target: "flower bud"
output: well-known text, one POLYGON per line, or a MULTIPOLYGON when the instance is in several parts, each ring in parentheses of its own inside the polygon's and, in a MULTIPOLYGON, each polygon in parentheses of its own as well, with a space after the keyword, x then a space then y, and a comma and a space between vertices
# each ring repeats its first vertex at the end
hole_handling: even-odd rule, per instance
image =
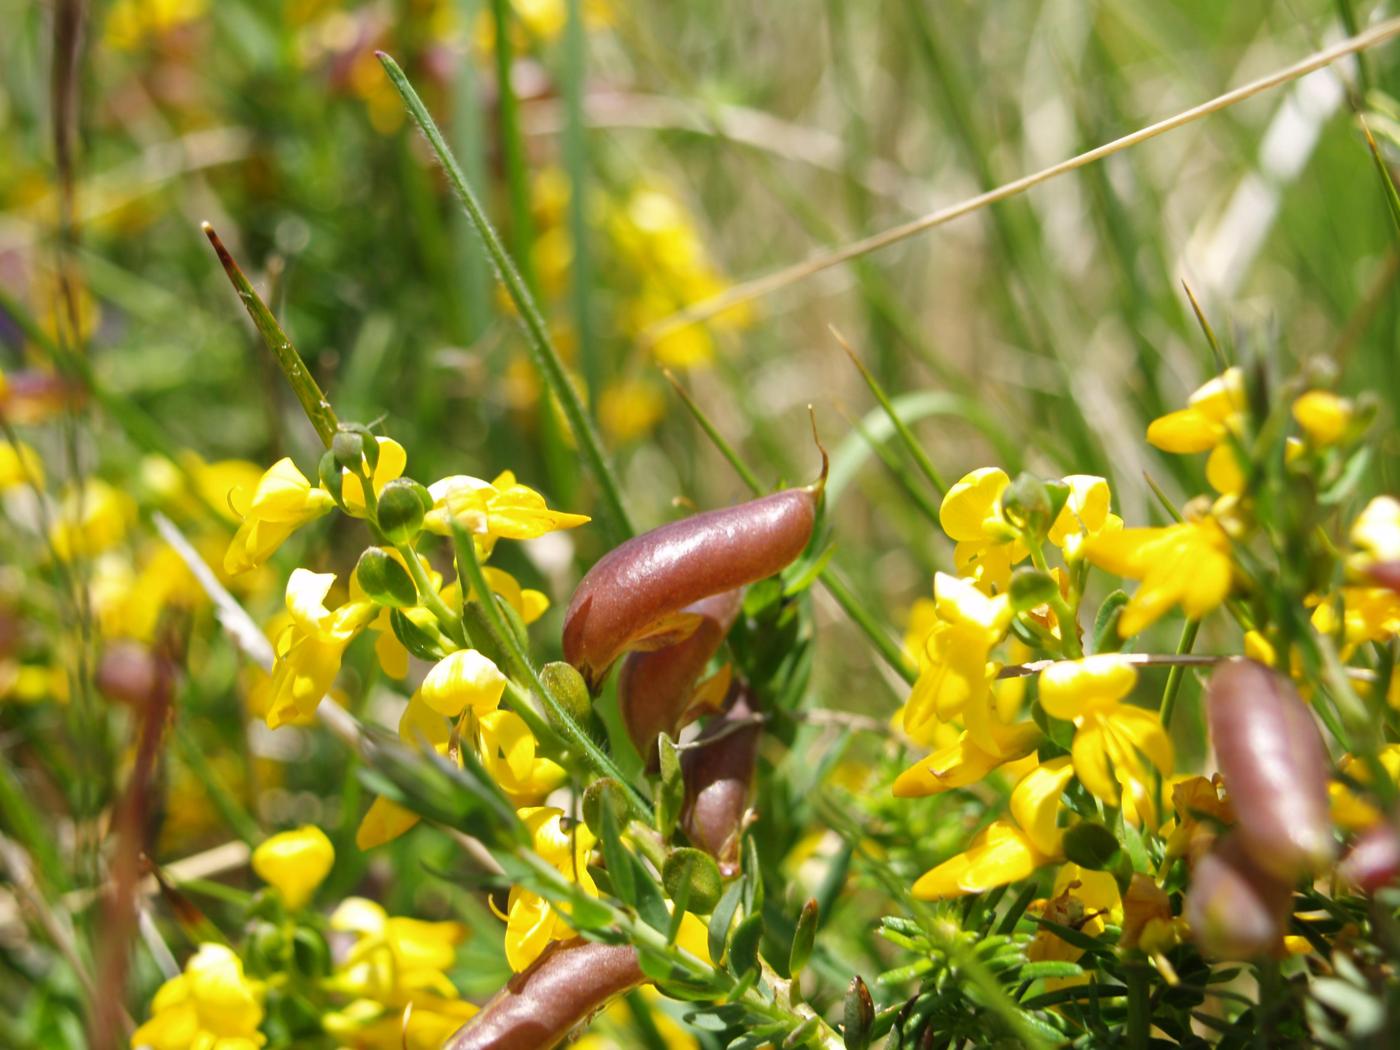
POLYGON ((378 496, 377 521, 381 532, 393 543, 411 543, 418 535, 422 528, 424 515, 431 506, 431 499, 425 504, 423 497, 417 490, 424 488, 410 479, 398 478, 385 485, 378 496))
POLYGON ((861 977, 857 975, 850 982, 843 1006, 843 1043, 846 1050, 865 1050, 870 1044, 875 1017, 874 1003, 867 986, 861 977))
MULTIPOLYGON (((569 716, 579 725, 588 725, 592 712, 592 699, 582 675, 572 666, 561 661, 546 663, 540 670, 541 682, 569 716)), ((553 711, 547 707, 546 714, 553 720, 553 711)))
POLYGON ((363 436, 354 430, 341 429, 334 435, 330 449, 334 462, 338 467, 357 472, 361 470, 364 459, 365 443, 363 436))
POLYGON ((1206 701, 1209 729, 1223 779, 1237 816, 1239 843, 1256 864, 1280 881, 1291 883, 1303 874, 1319 871, 1331 863, 1335 852, 1328 797, 1329 760, 1312 715, 1289 680, 1257 662, 1236 659, 1219 667, 1210 680, 1206 701))
POLYGON ((1052 575, 1034 568, 1020 567, 1012 574, 1009 591, 1012 607, 1019 612, 1024 612, 1046 604, 1059 595, 1059 585, 1052 575))
POLYGON ((407 608, 416 605, 418 598, 417 589, 412 579, 402 565, 380 547, 370 547, 362 553, 356 568, 356 581, 367 596, 378 604, 392 608, 407 608))
MULTIPOLYGON (((1045 482, 1026 472, 1022 472, 1012 481, 1003 494, 1002 505, 1006 519, 1030 537, 1041 537, 1046 533, 1057 512, 1045 482)), ((1063 507, 1064 499, 1060 498, 1059 503, 1063 507)))

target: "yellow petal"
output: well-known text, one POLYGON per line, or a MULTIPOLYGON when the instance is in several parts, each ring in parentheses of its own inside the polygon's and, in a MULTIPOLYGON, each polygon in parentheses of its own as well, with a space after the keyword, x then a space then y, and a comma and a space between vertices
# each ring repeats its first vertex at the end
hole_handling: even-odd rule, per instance
POLYGON ((1166 452, 1177 454, 1188 454, 1208 451, 1216 446, 1224 436, 1225 427, 1197 409, 1185 408, 1168 414, 1151 421, 1145 437, 1150 444, 1166 452))
POLYGON ((361 851, 366 851, 398 838, 416 825, 420 819, 419 815, 383 797, 376 797, 357 828, 356 845, 361 851))
POLYGON ((1343 437, 1352 420, 1352 407, 1349 401, 1328 391, 1314 390, 1305 393, 1295 401, 1292 407, 1293 416, 1314 446, 1325 446, 1335 443, 1343 437))
POLYGON ((939 517, 941 525, 947 535, 956 541, 976 541, 991 538, 987 533, 987 522, 1000 520, 1000 497, 1009 483, 1009 476, 999 468, 982 468, 968 473, 949 489, 940 506, 939 517))
POLYGON ((1149 798, 1154 789, 1154 771, 1164 777, 1170 774, 1173 761, 1172 746, 1155 712, 1123 704, 1091 717, 1077 731, 1071 748, 1076 773, 1086 789, 1108 805, 1120 805, 1122 789, 1128 788, 1139 798, 1149 798))
POLYGON ((1058 662, 1043 670, 1039 682, 1039 694, 1042 707, 1055 718, 1071 721, 1091 711, 1116 703, 1131 692, 1137 680, 1137 672, 1122 654, 1094 654, 1079 660, 1058 662))
POLYGON ((252 853, 252 866, 255 872, 278 892, 289 909, 296 910, 304 905, 329 873, 334 861, 334 849, 329 839, 318 827, 307 825, 298 829, 275 835, 262 843, 252 853))
POLYGON ((1013 790, 1010 802, 1010 810, 1021 830, 1037 852, 1044 857, 1059 855, 1062 832, 1057 823, 1061 795, 1075 772, 1071 759, 1066 755, 1041 764, 1025 776, 1013 790))
POLYGON ((504 691, 506 678, 491 660, 476 650, 460 650, 450 654, 435 665, 425 678, 419 691, 423 701, 440 714, 452 718, 458 717, 465 708, 472 707, 479 715, 496 708, 504 691))

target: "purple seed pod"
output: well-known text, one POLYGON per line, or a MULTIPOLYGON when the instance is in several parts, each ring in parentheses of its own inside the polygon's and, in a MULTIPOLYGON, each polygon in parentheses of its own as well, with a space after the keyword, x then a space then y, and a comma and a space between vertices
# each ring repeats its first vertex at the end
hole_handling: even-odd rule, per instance
POLYGON ((607 945, 576 938, 551 944, 529 968, 514 977, 445 1043, 444 1050, 550 1050, 567 1037, 570 1031, 590 1018, 613 998, 644 982, 636 950, 630 946, 607 945))
POLYGON ((686 607, 682 612, 700 617, 697 627, 690 636, 665 648, 628 654, 624 659, 619 677, 618 690, 621 718, 634 744, 650 768, 655 768, 657 757, 657 737, 663 732, 673 737, 699 713, 689 713, 695 687, 709 660, 719 648, 738 614, 743 593, 736 589, 705 598, 686 607))
POLYGON ((822 482, 810 487, 789 489, 736 506, 697 514, 662 526, 622 543, 599 560, 578 585, 564 618, 563 639, 564 658, 578 669, 595 692, 615 660, 627 650, 660 648, 684 638, 696 628, 697 617, 685 609, 694 602, 772 576, 797 558, 812 536, 822 482))
POLYGON ((1252 660, 1233 660, 1221 666, 1211 678, 1206 699, 1208 723, 1220 770, 1237 816, 1239 840, 1256 865, 1290 884, 1304 874, 1320 871, 1331 863, 1336 853, 1327 797, 1330 761, 1313 716, 1288 679, 1252 660))
POLYGON ((1233 834, 1220 842, 1198 862, 1193 870, 1183 909, 1194 939, 1204 954, 1215 959, 1248 960, 1277 950, 1281 944, 1288 920, 1292 895, 1291 885, 1277 879, 1254 864, 1239 835, 1233 834))
POLYGON ((1385 821, 1368 829, 1358 837, 1338 867, 1338 873, 1342 879, 1369 894, 1394 882, 1400 875, 1400 834, 1392 821, 1385 821))
POLYGON ((685 801, 681 817, 682 825, 692 843, 715 857, 724 876, 728 878, 738 874, 740 863, 740 843, 756 762, 760 725, 750 720, 755 716, 746 689, 741 685, 736 688, 735 698, 725 715, 712 721, 693 747, 682 754, 682 770, 685 786, 685 801))

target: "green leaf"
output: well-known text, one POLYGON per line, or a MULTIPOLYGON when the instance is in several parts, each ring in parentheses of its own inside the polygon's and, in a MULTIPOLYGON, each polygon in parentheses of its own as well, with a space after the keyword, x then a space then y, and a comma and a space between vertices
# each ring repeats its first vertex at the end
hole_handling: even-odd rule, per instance
POLYGON ((789 976, 795 980, 801 973, 810 958, 814 945, 820 917, 816 899, 809 899, 803 906, 799 914, 789 955, 789 976))
POLYGON ((665 839, 670 836, 675 827, 684 804, 685 788, 679 753, 673 740, 663 732, 658 739, 660 777, 656 791, 656 828, 665 839))
POLYGON ((1038 961, 1026 963, 1021 967, 1017 976, 1019 980, 1028 981, 1052 978, 1071 978, 1080 976, 1084 973, 1083 968, 1076 963, 1064 961, 1038 961))
POLYGON ((708 926, 708 939, 707 946, 711 959, 718 961, 723 958, 733 920, 738 910, 744 890, 743 880, 736 880, 728 886, 713 911, 708 926))
POLYGON ((752 914, 743 920, 736 928, 730 940, 725 965, 730 972, 737 976, 741 976, 758 967, 758 950, 763 931, 763 922, 760 915, 752 914))

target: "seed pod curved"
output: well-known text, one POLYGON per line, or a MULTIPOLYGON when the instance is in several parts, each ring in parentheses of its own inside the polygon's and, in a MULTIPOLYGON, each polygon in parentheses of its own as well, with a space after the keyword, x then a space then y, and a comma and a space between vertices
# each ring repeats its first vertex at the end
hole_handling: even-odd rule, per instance
POLYGON ((1196 864, 1184 902, 1183 913, 1190 925, 1192 936, 1204 954, 1216 959, 1249 960, 1279 949, 1287 924, 1292 893, 1291 884, 1281 881, 1256 865, 1236 833, 1220 842, 1196 864))
POLYGON ((656 765, 658 735, 664 732, 673 737, 699 713, 690 713, 696 685, 709 660, 719 648, 738 614, 742 599, 742 591, 735 589, 705 598, 686 607, 682 612, 699 616, 699 621, 693 633, 675 644, 654 650, 630 653, 624 658, 619 676, 618 693, 621 718, 635 746, 650 768, 656 765))
POLYGON ((757 723, 741 724, 753 718, 754 711, 745 688, 739 685, 734 701, 725 715, 712 721, 693 747, 682 755, 682 770, 685 786, 685 801, 681 818, 682 826, 693 844, 714 856, 726 878, 736 875, 739 869, 739 846, 755 768, 760 727, 757 723))
POLYGON ((615 997, 641 984, 644 979, 635 948, 623 945, 606 945, 575 938, 551 944, 536 962, 515 977, 445 1043, 444 1050, 550 1050, 615 997))
POLYGON ((1257 866, 1290 884, 1303 874, 1323 870, 1334 858, 1335 850, 1328 800, 1329 758, 1313 717, 1289 680, 1254 660, 1235 660, 1221 666, 1211 678, 1206 701, 1209 729, 1223 779, 1237 816, 1239 841, 1257 866))
POLYGON ((812 537, 822 486, 821 482, 809 487, 789 489, 738 505, 702 513, 667 524, 624 542, 600 559, 579 583, 564 617, 563 640, 564 658, 579 670, 595 691, 616 659, 627 650, 660 648, 688 636, 697 626, 697 616, 684 610, 694 602, 772 576, 797 558, 812 537))

